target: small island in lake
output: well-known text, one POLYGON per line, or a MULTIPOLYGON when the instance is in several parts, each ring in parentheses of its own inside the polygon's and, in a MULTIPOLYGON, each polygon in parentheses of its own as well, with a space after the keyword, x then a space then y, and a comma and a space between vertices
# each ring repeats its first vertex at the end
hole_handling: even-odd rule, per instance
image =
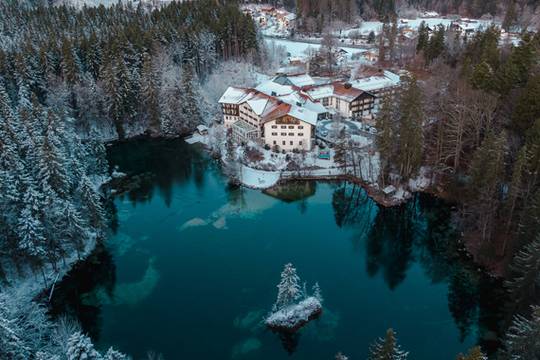
POLYGON ((318 282, 313 287, 313 294, 309 295, 306 289, 305 282, 302 288, 300 286, 300 279, 295 269, 291 263, 285 265, 281 275, 281 280, 278 286, 278 296, 271 313, 265 318, 265 324, 272 330, 283 332, 295 332, 310 321, 319 317, 322 313, 322 304, 323 300, 318 282))

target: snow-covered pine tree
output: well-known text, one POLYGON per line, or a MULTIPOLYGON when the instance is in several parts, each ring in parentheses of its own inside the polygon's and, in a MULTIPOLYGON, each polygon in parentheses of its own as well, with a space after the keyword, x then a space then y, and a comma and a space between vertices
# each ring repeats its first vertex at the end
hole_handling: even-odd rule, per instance
POLYGON ((185 64, 182 68, 181 93, 180 112, 182 130, 190 129, 202 123, 201 111, 199 107, 201 102, 201 97, 198 83, 195 79, 195 75, 192 66, 189 64, 185 64))
POLYGON ((94 346, 89 338, 80 332, 75 332, 77 333, 72 334, 68 341, 67 352, 66 356, 68 360, 101 360, 102 358, 100 354, 95 350, 94 346))
POLYGON ((62 76, 64 81, 70 86, 72 86, 78 81, 80 72, 81 72, 80 66, 80 62, 78 58, 73 49, 71 42, 68 38, 64 38, 61 45, 62 59, 61 68, 62 66, 62 76))
POLYGON ((217 58, 218 58, 215 45, 216 41, 216 36, 207 30, 203 30, 202 32, 197 35, 197 47, 199 55, 199 76, 204 80, 214 66, 217 62, 217 58))
POLYGON ((160 132, 160 118, 159 95, 159 79, 150 54, 144 53, 143 58, 143 62, 141 76, 141 87, 140 91, 141 97, 141 112, 147 114, 148 129, 149 129, 151 133, 156 134, 160 132))
POLYGON ((47 352, 44 352, 40 351, 35 354, 35 360, 61 360, 60 356, 58 355, 54 355, 47 352))
POLYGON ((273 311, 279 310, 292 304, 301 297, 300 279, 297 274, 296 270, 292 264, 289 263, 285 265, 283 270, 281 274, 281 281, 277 286, 278 290, 278 294, 277 299, 273 307, 273 311))
POLYGON ((335 356, 335 360, 348 360, 349 358, 347 356, 340 352, 338 352, 335 356))
POLYGON ((532 306, 532 314, 530 318, 527 318, 521 315, 516 315, 513 322, 508 331, 504 343, 505 348, 501 359, 506 360, 535 360, 540 359, 540 307, 536 306, 532 306))
POLYGON ((409 178, 415 175, 421 164, 424 143, 423 126, 424 119, 423 98, 423 93, 417 82, 416 77, 405 77, 403 81, 404 85, 401 94, 399 107, 400 119, 399 134, 398 141, 397 161, 401 177, 409 178))
POLYGON ((375 127, 376 127, 378 135, 376 138, 377 149, 380 154, 382 164, 381 169, 381 175, 382 185, 384 186, 388 172, 388 167, 392 164, 395 159, 395 151, 397 140, 396 124, 398 123, 396 120, 398 112, 395 103, 395 96, 388 95, 382 98, 380 111, 377 114, 375 127))
POLYGON ((321 303, 322 303, 324 299, 323 300, 322 292, 321 290, 318 282, 317 282, 313 285, 312 290, 313 294, 312 296, 316 298, 321 303))
POLYGON ((111 347, 108 350, 103 357, 103 360, 128 360, 129 358, 125 355, 116 350, 111 347))
POLYGON ((74 246, 80 258, 81 253, 84 249, 85 239, 87 238, 86 233, 86 225, 77 208, 69 201, 65 201, 62 205, 57 205, 62 207, 60 210, 59 216, 57 216, 55 226, 60 236, 74 246))
POLYGON ((36 213, 31 209, 37 205, 28 202, 22 209, 18 217, 17 232, 19 236, 19 242, 18 246, 20 250, 28 255, 38 262, 44 259, 47 252, 46 249, 46 239, 44 233, 45 231, 41 222, 36 213))
POLYGON ((510 267, 513 273, 512 278, 506 282, 506 286, 509 288, 512 299, 512 304, 518 309, 535 297, 540 288, 540 235, 537 235, 535 239, 516 254, 510 267))
POLYGON ((68 173, 66 170, 66 160, 65 155, 59 146, 57 139, 55 139, 55 133, 53 127, 49 125, 40 148, 38 168, 38 178, 40 189, 45 193, 52 191, 62 197, 67 195, 66 191, 69 189, 69 180, 68 173))
POLYGON ((105 215, 101 203, 99 195, 94 189, 88 177, 84 175, 80 183, 81 198, 85 208, 86 212, 85 216, 88 220, 91 226, 99 228, 105 223, 105 215))
POLYGON ((392 329, 388 329, 385 338, 380 338, 375 342, 371 345, 370 349, 369 360, 405 360, 408 356, 408 352, 403 351, 397 342, 395 333, 392 329))

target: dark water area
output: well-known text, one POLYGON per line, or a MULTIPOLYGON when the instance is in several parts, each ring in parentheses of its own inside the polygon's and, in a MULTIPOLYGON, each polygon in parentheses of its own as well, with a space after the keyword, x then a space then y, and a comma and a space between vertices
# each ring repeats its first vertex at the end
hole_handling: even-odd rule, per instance
POLYGON ((497 328, 502 312, 501 284, 478 270, 460 249, 457 232, 452 225, 452 208, 431 196, 419 195, 403 206, 387 209, 377 206, 360 187, 346 183, 296 183, 266 192, 228 186, 217 164, 202 151, 179 140, 138 140, 109 147, 109 163, 128 175, 147 174, 138 188, 115 197, 111 206, 114 219, 109 238, 97 248, 89 259, 78 265, 56 289, 50 312, 56 315, 67 313, 74 316, 102 350, 112 346, 141 360, 150 349, 163 355, 165 359, 272 359, 331 360, 339 350, 353 359, 366 359, 370 343, 393 327, 403 348, 416 360, 451 359, 478 343, 491 352, 497 347, 497 328), (296 336, 282 337, 265 329, 260 322, 275 300, 280 271, 287 261, 296 265, 300 277, 310 285, 319 282, 325 300, 323 316, 304 327, 296 336))

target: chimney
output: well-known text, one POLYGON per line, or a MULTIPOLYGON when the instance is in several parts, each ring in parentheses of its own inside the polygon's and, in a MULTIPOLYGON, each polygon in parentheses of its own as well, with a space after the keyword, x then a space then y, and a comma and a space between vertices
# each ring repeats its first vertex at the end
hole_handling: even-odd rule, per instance
POLYGON ((352 84, 348 82, 347 81, 344 85, 345 90, 346 89, 348 89, 352 88, 352 84))

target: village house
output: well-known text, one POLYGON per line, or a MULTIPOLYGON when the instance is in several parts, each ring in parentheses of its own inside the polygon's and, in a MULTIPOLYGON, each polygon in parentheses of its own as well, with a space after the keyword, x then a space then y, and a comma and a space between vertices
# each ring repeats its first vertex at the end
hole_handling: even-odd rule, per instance
POLYGON ((361 57, 366 61, 371 63, 375 63, 378 62, 379 58, 377 53, 373 51, 367 51, 363 53, 362 53, 361 57))
POLYGON ((380 71, 364 73, 361 77, 355 80, 351 81, 352 87, 368 92, 376 97, 373 112, 376 113, 380 104, 381 99, 388 95, 394 94, 400 86, 400 76, 390 71, 384 70, 385 71, 380 71))

